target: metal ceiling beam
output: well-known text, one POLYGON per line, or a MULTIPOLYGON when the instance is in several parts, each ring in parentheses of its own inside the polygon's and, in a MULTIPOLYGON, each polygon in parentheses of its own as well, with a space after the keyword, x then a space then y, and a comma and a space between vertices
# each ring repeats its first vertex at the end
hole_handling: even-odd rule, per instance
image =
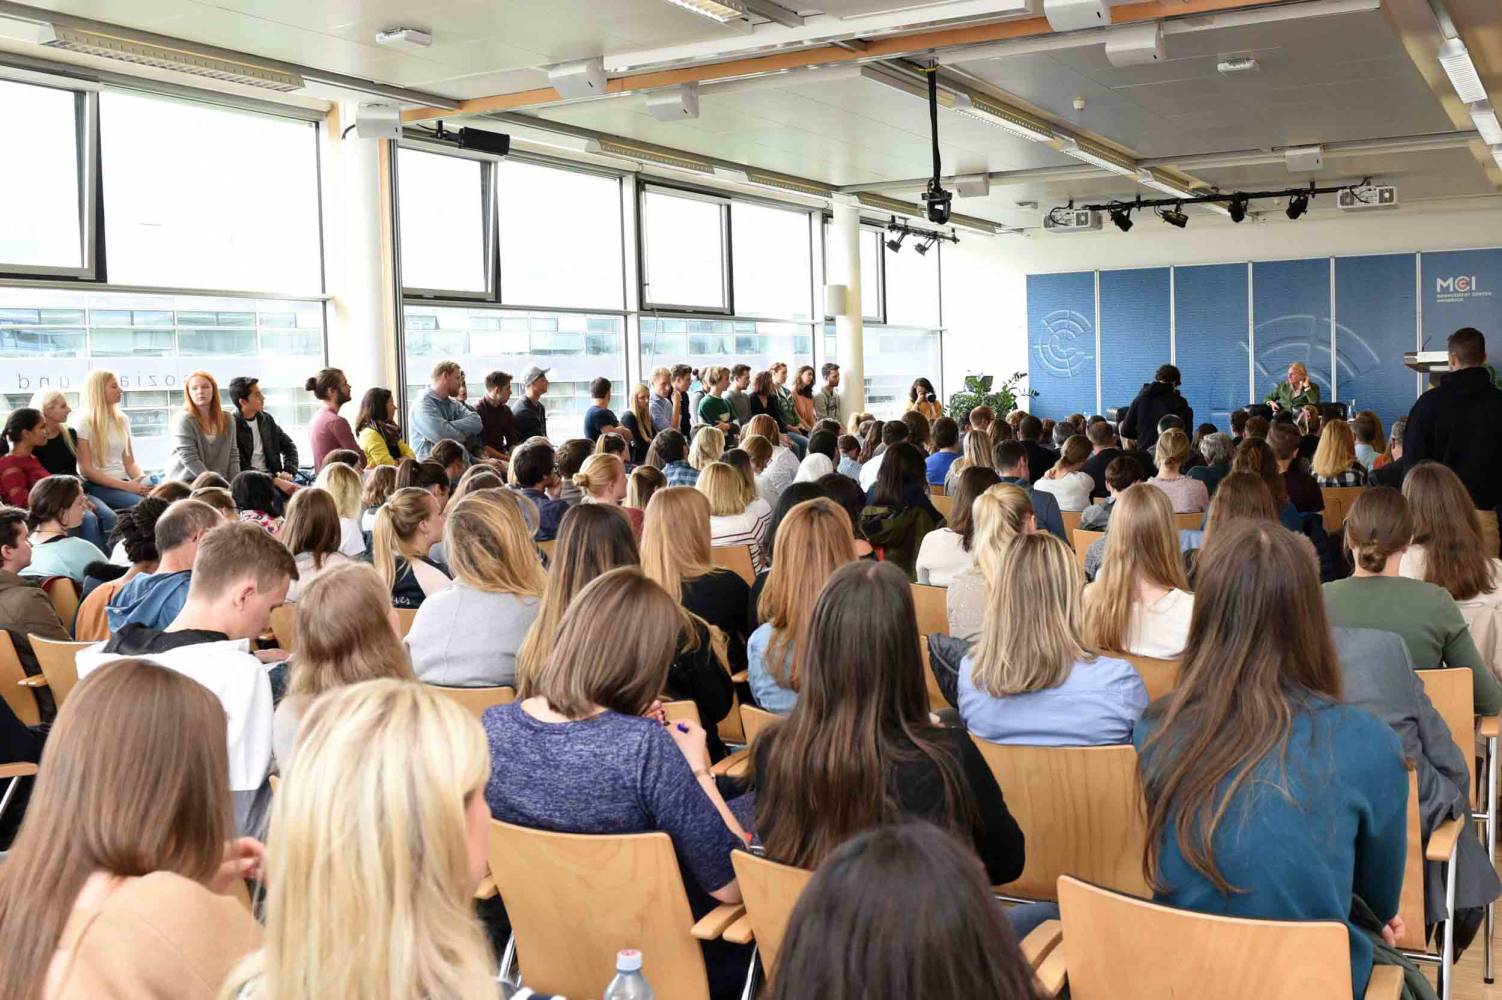
POLYGON ((803 27, 806 18, 771 0, 746 0, 746 7, 749 12, 786 27, 803 27))

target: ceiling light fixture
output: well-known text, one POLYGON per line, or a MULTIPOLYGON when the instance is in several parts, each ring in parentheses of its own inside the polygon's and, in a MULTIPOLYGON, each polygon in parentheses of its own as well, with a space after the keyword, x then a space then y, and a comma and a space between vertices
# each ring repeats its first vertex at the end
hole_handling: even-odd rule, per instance
POLYGON ((716 171, 710 162, 669 150, 636 145, 611 139, 590 140, 586 148, 588 152, 657 164, 691 172, 713 175, 716 171))
POLYGON ((1232 222, 1240 224, 1246 217, 1250 199, 1244 194, 1238 193, 1233 195, 1229 203, 1228 210, 1232 222))
POLYGON ((298 75, 249 63, 203 55, 184 48, 177 48, 137 41, 126 37, 54 25, 43 34, 43 43, 49 47, 116 60, 280 92, 302 89, 305 81, 298 75))
POLYGON ((1000 129, 1033 142, 1050 142, 1056 138, 1050 126, 1042 121, 980 94, 956 93, 952 110, 969 118, 1000 129))
POLYGON ((1464 43, 1458 38, 1447 38, 1438 49, 1438 59, 1449 78, 1457 94, 1464 103, 1472 104, 1487 100, 1488 94, 1471 59, 1464 43))
POLYGON ((920 256, 925 256, 929 250, 937 243, 937 236, 930 235, 927 240, 922 243, 914 246, 916 251, 920 256))
POLYGON ((1290 196, 1285 213, 1290 220, 1298 220, 1309 208, 1310 194, 1298 194, 1290 196))
POLYGON ((1194 197, 1194 192, 1186 186, 1175 182, 1161 175, 1150 169, 1145 168, 1138 170, 1137 179, 1140 184, 1148 188, 1167 194, 1182 197, 1194 197))
POLYGON ((1112 222, 1118 229, 1124 232, 1128 231, 1133 227, 1133 222, 1130 217, 1131 208, 1127 205, 1120 208, 1112 208, 1109 213, 1112 222))
POLYGON ((1159 210, 1157 214, 1165 222, 1177 228, 1183 229, 1187 226, 1188 218, 1177 204, 1174 208, 1159 210))
POLYGON ((830 185, 747 167, 744 173, 745 179, 750 184, 817 197, 827 198, 833 196, 834 190, 830 185))
POLYGON ((883 212, 898 214, 913 217, 922 216, 922 209, 913 203, 870 192, 858 192, 856 196, 859 203, 864 207, 883 212))
POLYGON ((722 23, 746 17, 748 12, 745 0, 666 0, 670 4, 722 23))
POLYGON ((1060 150, 1070 156, 1119 176, 1137 179, 1139 175, 1139 168, 1134 164, 1107 150, 1082 143, 1078 140, 1071 137, 1060 137, 1060 150))
POLYGON ((1502 144, 1502 126, 1489 100, 1468 105, 1468 111, 1483 142, 1490 146, 1502 144))
POLYGON ((894 253, 900 251, 902 244, 908 233, 905 228, 898 232, 898 234, 895 238, 886 240, 886 246, 894 253))

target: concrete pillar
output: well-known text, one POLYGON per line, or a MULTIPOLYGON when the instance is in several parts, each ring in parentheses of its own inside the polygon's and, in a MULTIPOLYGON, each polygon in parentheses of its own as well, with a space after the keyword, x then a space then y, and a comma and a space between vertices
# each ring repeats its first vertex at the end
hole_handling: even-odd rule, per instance
POLYGON ((829 285, 844 285, 846 289, 844 308, 834 315, 837 355, 841 369, 841 412, 847 415, 863 411, 865 406, 863 330, 860 252, 860 205, 854 198, 835 198, 827 252, 826 272, 829 285))

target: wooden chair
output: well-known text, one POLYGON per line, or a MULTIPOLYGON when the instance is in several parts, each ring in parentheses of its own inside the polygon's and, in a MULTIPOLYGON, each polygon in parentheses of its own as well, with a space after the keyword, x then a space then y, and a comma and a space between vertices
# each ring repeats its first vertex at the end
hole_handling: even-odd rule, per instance
POLYGON ((1454 912, 1456 875, 1454 862, 1460 836, 1464 834, 1466 824, 1460 817, 1442 822, 1431 834, 1426 845, 1422 839, 1417 772, 1410 767, 1406 827, 1407 851, 1398 914, 1403 920, 1406 932, 1397 942, 1398 948, 1411 959, 1441 966, 1442 1000, 1450 1000, 1454 958, 1452 922, 1446 922, 1443 934, 1436 937, 1437 950, 1431 951, 1425 929, 1425 860, 1446 863, 1445 907, 1447 912, 1454 912))
POLYGON ((28 679, 20 660, 9 632, 0 628, 0 696, 23 725, 34 726, 40 723, 40 708, 34 693, 35 686, 27 683, 28 679))
POLYGON ((1095 541, 1105 537, 1105 532, 1101 531, 1075 530, 1073 539, 1073 543, 1078 560, 1081 566, 1085 565, 1088 550, 1095 541))
POLYGON ((1173 518, 1177 530, 1201 530, 1205 516, 1205 512, 1191 512, 1189 513, 1174 513, 1173 518))
POLYGON ((938 496, 946 496, 944 485, 942 484, 931 484, 929 486, 929 492, 931 497, 938 496))
POLYGON ((516 700, 516 690, 510 686, 501 686, 469 688, 428 685, 431 689, 445 694, 473 714, 477 719, 491 706, 510 704, 516 700))
MULTIPOLYGON (((775 973, 777 959, 792 912, 799 898, 813 876, 813 872, 785 865, 742 851, 735 851, 731 858, 742 893, 746 912, 745 919, 754 936, 758 957, 769 981, 775 973)), ((727 930, 727 940, 737 936, 727 930)))
POLYGON ((1475 519, 1482 536, 1483 546, 1483 551, 1488 558, 1497 558, 1499 551, 1499 530, 1498 521, 1495 511, 1487 510, 1476 510, 1475 519))
POLYGON ((1130 744, 1099 747, 1039 747, 996 744, 971 736, 1006 795, 1008 808, 1027 837, 1027 860, 1021 877, 997 891, 1011 899, 1052 900, 1060 875, 1071 874, 1118 890, 1145 895, 1150 891, 1140 868, 1146 841, 1145 809, 1137 778, 1137 753, 1130 744))
POLYGON ((538 549, 551 561, 553 556, 556 543, 556 539, 548 539, 550 540, 536 542, 538 549))
POLYGON ((938 711, 951 706, 939 688, 930 666, 928 647, 928 635, 935 634, 949 635, 947 612, 947 589, 928 585, 911 584, 920 639, 921 661, 931 710, 938 711))
POLYGON ((1074 533, 1079 527, 1083 512, 1069 511, 1061 511, 1061 517, 1065 533, 1066 539, 1072 542, 1074 533))
POLYGON ((271 627, 279 648, 289 653, 295 653, 295 604, 287 603, 272 609, 270 617, 271 627))
POLYGON ((397 615, 400 634, 404 639, 411 630, 418 609, 402 608, 395 609, 397 615))
POLYGON ((742 907, 718 907, 695 925, 670 836, 662 832, 622 835, 584 835, 535 830, 493 820, 489 840, 489 866, 513 927, 512 942, 500 967, 507 974, 513 953, 524 980, 535 991, 579 997, 597 996, 613 967, 616 953, 623 948, 639 949, 644 957, 643 973, 659 1000, 708 1000, 708 987, 699 939, 712 939, 744 913, 742 907))
POLYGON ((1351 506, 1367 487, 1324 487, 1320 490, 1324 503, 1324 524, 1326 532, 1333 533, 1341 527, 1351 506))
POLYGON ((54 576, 43 581, 41 585, 47 594, 60 621, 68 632, 72 634, 80 603, 78 588, 70 577, 54 576))
POLYGON ((0 795, 0 817, 2 819, 21 778, 37 775, 38 765, 27 762, 0 763, 0 779, 9 779, 6 784, 4 793, 0 795))
POLYGON ((712 551, 712 560, 717 567, 733 571, 743 578, 749 586, 755 584, 756 578, 749 546, 745 545, 736 546, 713 546, 712 551))
POLYGON ((114 595, 123 587, 117 580, 98 585, 79 605, 72 632, 77 641, 96 642, 107 640, 110 635, 107 620, 107 606, 114 595))
POLYGON ((60 710, 66 697, 78 681, 75 657, 78 651, 93 644, 85 642, 51 640, 32 634, 28 638, 41 670, 45 683, 51 690, 55 705, 60 710))
MULTIPOLYGON (((1073 1000, 1159 1000, 1166 997, 1214 996, 1219 1000, 1299 1000, 1316 997, 1332 999, 1352 996, 1348 930, 1338 921, 1303 922, 1255 920, 1197 913, 1168 907, 1111 891, 1068 876, 1058 879, 1062 940, 1038 970, 1046 988, 1056 993, 1066 976, 1073 1000)), ((1366 1000, 1394 1000, 1402 994, 1402 968, 1376 967, 1365 993, 1366 1000)))
POLYGON ((931 496, 930 501, 937 511, 944 516, 946 520, 950 517, 953 507, 953 498, 946 495, 944 496, 931 496))
POLYGON ((1122 653, 1120 654, 1109 653, 1108 655, 1117 656, 1129 662, 1137 671, 1142 678, 1150 699, 1154 701, 1168 694, 1176 687, 1180 665, 1178 660, 1156 658, 1122 653))

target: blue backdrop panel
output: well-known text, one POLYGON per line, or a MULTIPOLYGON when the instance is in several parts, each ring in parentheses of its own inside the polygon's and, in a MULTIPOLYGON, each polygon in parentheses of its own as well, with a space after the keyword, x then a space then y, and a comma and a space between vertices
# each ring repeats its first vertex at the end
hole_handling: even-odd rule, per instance
POLYGON ((1259 262, 1253 264, 1254 361, 1256 397, 1260 399, 1286 377, 1288 365, 1296 361, 1304 362, 1311 380, 1320 388, 1322 400, 1332 400, 1330 337, 1330 265, 1328 257, 1302 260, 1259 262))
POLYGON ((1336 258, 1336 353, 1340 399, 1354 403, 1358 409, 1372 409, 1381 419, 1385 430, 1390 428, 1394 420, 1407 414, 1416 397, 1416 375, 1403 364, 1403 353, 1415 350, 1417 322, 1415 306, 1415 254, 1395 254, 1336 258))
POLYGON ((1169 360, 1171 351, 1170 322, 1171 317, 1170 274, 1168 268, 1100 271, 1100 356, 1108 361, 1101 367, 1101 407, 1127 406, 1144 383, 1150 381, 1156 368, 1169 360))
POLYGON ((1247 404, 1250 359, 1247 341, 1247 268, 1245 264, 1224 264, 1174 268, 1175 298, 1176 362, 1183 376, 1182 392, 1193 407, 1195 423, 1210 422, 1227 431, 1230 411, 1247 404))
POLYGON ((1093 272, 1029 275, 1027 281, 1028 306, 1029 386, 1039 393, 1030 406, 1030 412, 1041 417, 1061 418, 1075 411, 1093 413, 1096 405, 1095 287, 1093 272))
POLYGON ((1488 339, 1489 353, 1502 358, 1502 350, 1491 348, 1491 344, 1502 344, 1502 249, 1488 249, 1421 253, 1422 280, 1420 284, 1423 308, 1423 342, 1425 350, 1443 350, 1448 336, 1459 328, 1469 326, 1480 330, 1488 339))

